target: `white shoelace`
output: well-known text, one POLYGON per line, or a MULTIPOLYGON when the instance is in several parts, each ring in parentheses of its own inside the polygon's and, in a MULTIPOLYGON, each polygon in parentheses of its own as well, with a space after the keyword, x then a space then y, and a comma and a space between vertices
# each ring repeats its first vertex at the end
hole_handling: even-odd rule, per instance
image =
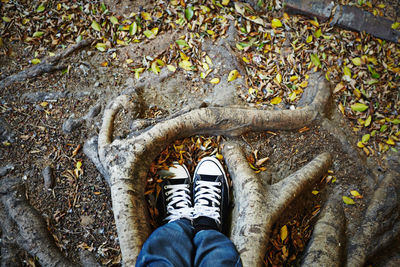
POLYGON ((196 181, 196 189, 194 203, 194 213, 196 218, 200 216, 204 216, 209 217, 215 220, 220 224, 220 200, 221 196, 220 194, 221 190, 216 186, 221 186, 221 182, 200 181, 196 181))
POLYGON ((193 209, 191 206, 191 201, 189 185, 187 184, 179 184, 177 185, 165 185, 166 192, 165 193, 167 197, 166 202, 167 200, 167 211, 169 215, 164 219, 170 222, 183 218, 192 219, 193 209))

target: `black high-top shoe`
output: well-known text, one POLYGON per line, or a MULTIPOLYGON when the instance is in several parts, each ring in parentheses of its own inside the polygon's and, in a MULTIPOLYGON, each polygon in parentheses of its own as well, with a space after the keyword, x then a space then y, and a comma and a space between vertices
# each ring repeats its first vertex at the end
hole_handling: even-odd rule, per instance
POLYGON ((225 221, 227 216, 229 201, 229 188, 226 175, 220 162, 215 157, 205 157, 200 162, 195 170, 193 184, 193 193, 194 205, 193 224, 195 228, 195 232, 206 229, 214 229, 222 232, 225 225, 225 221))

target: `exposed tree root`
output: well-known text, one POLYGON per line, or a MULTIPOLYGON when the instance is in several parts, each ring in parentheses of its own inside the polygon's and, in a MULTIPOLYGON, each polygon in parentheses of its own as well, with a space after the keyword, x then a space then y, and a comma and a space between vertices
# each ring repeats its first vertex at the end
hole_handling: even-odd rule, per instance
POLYGON ((9 253, 19 253, 20 249, 27 251, 31 256, 35 257, 42 266, 81 266, 72 262, 63 255, 57 247, 53 238, 48 231, 46 224, 40 215, 28 202, 25 198, 25 190, 20 180, 16 178, 6 177, 0 180, 0 195, 1 199, 0 206, 0 217, 2 220, 2 230, 3 236, 11 237, 6 239, 7 245, 4 249, 10 250, 3 254, 3 246, 2 249, 2 266, 15 266, 16 259, 9 253))
MULTIPOLYGON (((294 130, 314 123, 324 112, 331 94, 329 85, 320 73, 311 74, 309 90, 313 92, 302 108, 293 110, 266 111, 232 107, 213 107, 196 109, 159 123, 135 136, 122 140, 112 140, 114 120, 120 108, 132 108, 129 96, 125 95, 119 96, 106 107, 98 140, 98 148, 100 161, 110 176, 111 193, 114 213, 123 261, 128 266, 133 266, 142 245, 150 233, 150 227, 144 197, 144 188, 146 175, 152 161, 162 150, 166 146, 177 139, 198 134, 236 136, 249 131, 278 130, 294 130)), ((311 163, 316 169, 315 173, 308 168, 274 185, 270 186, 268 198, 271 204, 268 210, 273 215, 267 221, 270 226, 285 206, 283 203, 293 199, 293 194, 300 192, 303 187, 320 173, 330 161, 330 157, 324 154, 311 163), (306 179, 304 175, 309 173, 311 178, 306 179), (275 206, 272 201, 280 201, 275 206)), ((259 258, 250 260, 246 256, 246 262, 253 262, 260 263, 259 258)), ((261 225, 251 224, 260 229, 261 225)), ((241 220, 237 218, 233 220, 241 220)))
POLYGON ((36 77, 44 73, 47 73, 67 68, 62 65, 58 65, 60 59, 64 58, 68 56, 75 51, 89 45, 93 40, 91 39, 87 39, 69 47, 65 50, 53 57, 50 57, 38 64, 23 70, 15 74, 11 75, 0 81, 0 90, 16 82, 20 82, 30 78, 36 77))
POLYGON ((363 218, 360 225, 358 234, 356 233, 357 238, 353 238, 349 240, 347 263, 347 266, 364 266, 367 260, 381 250, 388 246, 396 237, 400 237, 400 191, 399 172, 391 172, 388 173, 375 192, 363 218))
POLYGON ((345 238, 344 234, 345 230, 345 220, 343 208, 337 197, 335 196, 328 201, 322 212, 318 221, 314 227, 312 238, 305 254, 302 266, 342 266, 341 258, 345 242, 345 238))
POLYGON ((246 159, 239 145, 233 142, 226 142, 223 147, 222 151, 227 165, 232 178, 234 193, 235 204, 232 217, 235 218, 232 223, 231 238, 235 244, 241 256, 242 260, 244 266, 262 266, 271 229, 279 216, 295 197, 319 179, 328 169, 331 164, 331 157, 329 153, 325 153, 321 154, 301 169, 277 183, 272 185, 266 184, 259 175, 255 174, 250 168, 246 159))

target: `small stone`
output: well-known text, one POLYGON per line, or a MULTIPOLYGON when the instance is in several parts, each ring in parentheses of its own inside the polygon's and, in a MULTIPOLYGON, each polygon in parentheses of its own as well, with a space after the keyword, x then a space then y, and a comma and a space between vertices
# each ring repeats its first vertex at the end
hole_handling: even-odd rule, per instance
POLYGON ((62 129, 64 133, 69 134, 71 133, 83 124, 84 120, 85 119, 80 118, 76 119, 73 117, 69 117, 63 124, 62 129))
POLYGON ((7 164, 6 166, 0 167, 0 177, 5 176, 9 171, 14 169, 14 165, 12 164, 7 164))
POLYGON ((44 181, 44 187, 48 190, 53 188, 55 184, 55 181, 52 168, 49 165, 42 170, 42 173, 44 181))

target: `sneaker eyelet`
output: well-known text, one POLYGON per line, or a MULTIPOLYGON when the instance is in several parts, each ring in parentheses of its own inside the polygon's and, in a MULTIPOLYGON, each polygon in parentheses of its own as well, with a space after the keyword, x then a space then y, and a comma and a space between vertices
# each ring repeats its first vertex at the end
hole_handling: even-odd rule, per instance
POLYGON ((167 186, 165 184, 164 189, 167 189, 167 186))
POLYGON ((221 186, 221 182, 218 182, 218 186, 221 186))
POLYGON ((217 192, 220 193, 221 193, 221 190, 219 188, 217 192))

